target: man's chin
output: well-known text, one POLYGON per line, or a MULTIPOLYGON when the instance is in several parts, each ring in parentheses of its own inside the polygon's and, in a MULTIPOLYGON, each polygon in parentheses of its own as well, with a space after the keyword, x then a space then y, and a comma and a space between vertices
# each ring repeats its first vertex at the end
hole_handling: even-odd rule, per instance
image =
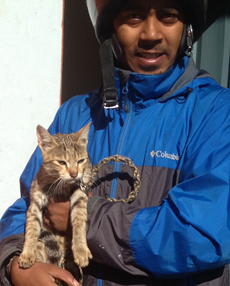
POLYGON ((173 65, 173 63, 170 63, 168 62, 163 65, 143 65, 137 64, 139 65, 133 65, 131 70, 136 73, 151 75, 160 75, 166 73, 173 65))
POLYGON ((165 72, 162 71, 157 69, 157 70, 149 68, 142 68, 140 73, 150 75, 159 75, 165 72))
POLYGON ((145 74, 150 75, 159 75, 165 72, 167 72, 158 67, 154 66, 139 66, 137 70, 137 73, 145 74))

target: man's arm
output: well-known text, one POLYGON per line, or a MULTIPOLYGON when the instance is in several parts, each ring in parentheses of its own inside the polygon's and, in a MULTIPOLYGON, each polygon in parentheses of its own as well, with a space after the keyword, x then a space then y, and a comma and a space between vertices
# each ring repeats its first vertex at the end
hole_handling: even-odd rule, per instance
MULTIPOLYGON (((161 206, 139 209, 121 202, 114 203, 101 199, 94 202, 88 217, 88 227, 87 238, 89 247, 95 260, 99 263, 108 265, 136 275, 147 275, 152 274, 162 278, 183 276, 197 272, 220 267, 230 262, 230 233, 229 220, 230 198, 230 120, 229 91, 225 91, 216 98, 205 115, 200 115, 203 119, 199 126, 193 124, 193 117, 190 123, 192 136, 189 137, 184 148, 184 152, 181 156, 182 164, 180 172, 180 182, 168 194, 168 198, 162 201, 161 206)), ((158 191, 154 188, 148 190, 149 196, 158 191)), ((194 118, 199 115, 194 112, 194 118)))
POLYGON ((18 261, 18 257, 15 257, 12 263, 10 277, 11 275, 11 280, 14 286, 32 286, 30 285, 37 286, 45 285, 48 286, 53 286, 56 278, 65 282, 69 285, 72 286, 78 286, 80 285, 74 278, 71 273, 63 269, 51 264, 48 264, 36 262, 33 266, 28 269, 23 269, 19 267, 18 261))
POLYGON ((8 208, 1 219, 0 226, 0 267, 1 271, 0 274, 1 278, 0 279, 6 281, 3 283, 9 283, 6 274, 6 266, 12 256, 16 255, 20 255, 22 251, 24 240, 24 233, 26 218, 26 212, 30 203, 29 192, 30 185, 36 174, 40 166, 41 162, 41 155, 39 149, 36 149, 30 160, 27 165, 21 177, 22 184, 28 191, 23 193, 28 195, 24 196, 16 201, 13 205, 8 208))
MULTIPOLYGON (((37 173, 38 170, 42 162, 41 153, 38 147, 35 152, 32 156, 25 169, 21 177, 21 186, 23 186, 23 189, 21 193, 23 197, 17 201, 6 211, 1 220, 0 225, 0 276, 5 280, 4 276, 6 263, 15 253, 18 255, 21 253, 22 249, 20 245, 21 243, 21 239, 16 238, 18 235, 22 237, 22 240, 24 239, 24 233, 26 218, 26 212, 29 205, 29 194, 30 186, 37 173), (10 248, 5 245, 11 245, 11 248, 10 248)), ((71 100, 61 106, 57 113, 53 122, 49 130, 50 134, 61 133, 68 133, 75 132, 81 128, 82 124, 78 117, 82 117, 82 113, 79 109, 80 104, 73 104, 71 100), (68 118, 66 121, 66 116, 68 118)), ((85 96, 80 96, 72 101, 78 101, 85 100, 85 96)), ((88 122, 88 117, 86 119, 88 122)))
MULTIPOLYGON (((230 193, 230 137, 229 92, 216 98, 217 102, 212 105, 199 126, 193 126, 192 117, 190 125, 196 129, 185 147, 185 151, 182 156, 183 163, 180 172, 180 183, 169 192, 167 199, 163 200, 160 206, 141 209, 137 207, 120 202, 111 202, 102 198, 90 198, 88 202, 88 216, 87 241, 95 261, 124 271, 130 274, 148 276, 155 275, 162 278, 185 276, 193 273, 223 266, 230 261, 230 230, 229 225, 230 193)), ((158 191, 154 188, 148 190, 149 196, 158 191)), ((194 112, 193 117, 199 116, 194 112)))

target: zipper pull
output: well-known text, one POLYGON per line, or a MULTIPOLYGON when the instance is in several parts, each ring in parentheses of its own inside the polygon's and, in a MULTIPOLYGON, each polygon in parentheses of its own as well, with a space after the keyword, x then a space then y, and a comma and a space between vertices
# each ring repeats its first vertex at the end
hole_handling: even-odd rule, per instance
POLYGON ((129 113, 129 109, 127 104, 127 100, 128 86, 128 82, 125 83, 127 84, 123 87, 122 92, 124 95, 124 109, 125 113, 129 113))

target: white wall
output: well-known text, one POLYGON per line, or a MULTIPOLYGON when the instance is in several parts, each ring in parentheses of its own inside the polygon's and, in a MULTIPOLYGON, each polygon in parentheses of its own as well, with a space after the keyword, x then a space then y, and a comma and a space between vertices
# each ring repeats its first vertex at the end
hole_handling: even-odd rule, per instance
POLYGON ((40 124, 47 128, 50 124, 59 106, 60 100, 61 73, 62 51, 62 30, 63 0, 1 0, 0 3, 0 218, 8 207, 20 196, 19 183, 19 177, 37 144, 36 133, 36 126, 40 124))

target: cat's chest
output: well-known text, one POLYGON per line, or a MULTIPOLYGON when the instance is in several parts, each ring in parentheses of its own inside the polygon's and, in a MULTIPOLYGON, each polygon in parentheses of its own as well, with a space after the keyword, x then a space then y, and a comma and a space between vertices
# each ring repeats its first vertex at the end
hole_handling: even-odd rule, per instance
POLYGON ((42 177, 38 176, 37 179, 37 189, 39 189, 41 195, 37 195, 37 199, 41 201, 41 204, 46 205, 51 197, 52 197, 57 200, 62 201, 69 200, 73 193, 78 189, 79 189, 79 182, 77 181, 73 183, 67 182, 69 181, 63 181, 60 176, 60 178, 54 178, 51 176, 45 183, 42 179, 42 177))

